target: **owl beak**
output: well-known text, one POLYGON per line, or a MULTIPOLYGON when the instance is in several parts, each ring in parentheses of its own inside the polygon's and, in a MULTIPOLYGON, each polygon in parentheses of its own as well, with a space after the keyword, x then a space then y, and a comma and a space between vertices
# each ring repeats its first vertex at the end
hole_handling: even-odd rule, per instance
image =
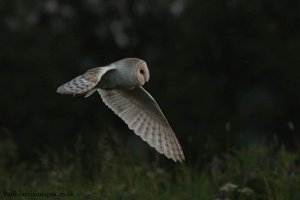
POLYGON ((144 73, 143 74, 145 82, 145 83, 149 81, 150 77, 149 71, 147 65, 145 61, 141 60, 138 64, 139 69, 143 69, 144 73))
POLYGON ((148 72, 145 76, 146 83, 147 82, 148 82, 150 78, 150 74, 148 72))

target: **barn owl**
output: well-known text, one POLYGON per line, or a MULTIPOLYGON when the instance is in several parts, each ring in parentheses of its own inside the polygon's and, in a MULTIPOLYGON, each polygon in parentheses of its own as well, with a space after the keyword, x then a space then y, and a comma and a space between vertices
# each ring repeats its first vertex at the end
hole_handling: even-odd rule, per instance
POLYGON ((139 136, 151 146, 155 148, 160 153, 173 160, 182 162, 185 159, 184 154, 175 134, 155 100, 142 86, 149 81, 150 75, 146 62, 137 58, 126 58, 102 67, 97 67, 89 70, 83 74, 64 84, 57 89, 57 92, 63 94, 70 94, 74 96, 82 96, 87 97, 97 91, 100 95, 105 105, 107 106, 127 124, 129 129, 133 130, 135 134, 139 136))

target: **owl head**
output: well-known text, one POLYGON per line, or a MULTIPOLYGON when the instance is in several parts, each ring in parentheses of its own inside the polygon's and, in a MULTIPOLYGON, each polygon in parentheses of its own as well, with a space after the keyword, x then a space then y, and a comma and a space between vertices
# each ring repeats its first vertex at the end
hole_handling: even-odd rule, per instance
POLYGON ((121 76, 119 77, 122 79, 126 79, 126 82, 132 84, 132 86, 141 86, 148 82, 150 78, 150 75, 146 62, 140 59, 134 58, 126 58, 115 62, 110 65, 112 66, 116 66, 121 76))

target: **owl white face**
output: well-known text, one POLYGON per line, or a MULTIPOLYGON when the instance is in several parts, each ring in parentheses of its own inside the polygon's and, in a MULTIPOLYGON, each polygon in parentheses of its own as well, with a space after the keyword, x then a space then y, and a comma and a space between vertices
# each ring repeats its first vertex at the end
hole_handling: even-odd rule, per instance
POLYGON ((141 61, 137 63, 136 68, 136 73, 135 71, 136 75, 135 73, 136 77, 135 75, 138 84, 140 85, 144 85, 145 83, 149 81, 150 75, 146 62, 141 60, 141 61))

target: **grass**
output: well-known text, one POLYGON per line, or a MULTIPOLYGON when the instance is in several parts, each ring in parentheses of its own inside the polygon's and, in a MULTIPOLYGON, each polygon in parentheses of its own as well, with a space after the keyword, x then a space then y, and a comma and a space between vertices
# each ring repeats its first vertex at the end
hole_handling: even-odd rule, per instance
POLYGON ((42 192, 46 193, 57 192, 72 192, 73 196, 69 197, 53 197, 47 199, 89 199, 128 199, 132 200, 137 199, 162 199, 183 200, 188 199, 213 200, 230 199, 247 200, 266 199, 270 200, 295 199, 300 199, 300 175, 299 156, 295 153, 286 151, 284 147, 278 147, 263 145, 254 146, 217 156, 207 163, 202 163, 201 167, 196 167, 194 162, 188 161, 183 164, 173 164, 168 167, 151 163, 133 156, 121 146, 121 150, 116 151, 108 144, 101 143, 97 151, 90 153, 83 152, 83 148, 78 143, 73 152, 65 151, 59 153, 50 150, 37 156, 40 160, 33 162, 18 160, 18 148, 12 139, 0 140, 0 186, 1 192, 0 199, 46 199, 46 197, 34 197, 24 196, 15 198, 4 196, 4 192, 18 191, 31 193, 42 192))

